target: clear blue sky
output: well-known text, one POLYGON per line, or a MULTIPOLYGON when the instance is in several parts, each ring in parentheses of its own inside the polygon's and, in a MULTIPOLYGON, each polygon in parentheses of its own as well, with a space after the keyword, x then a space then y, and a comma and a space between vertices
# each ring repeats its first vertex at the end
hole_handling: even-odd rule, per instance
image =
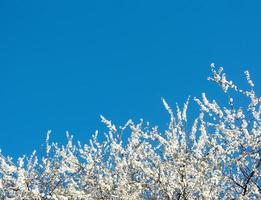
POLYGON ((256 83, 260 87, 261 60, 261 0, 255 0, 247 1, 243 0, 195 1, 148 1, 139 0, 125 1, 121 0, 113 1, 79 1, 51 0, 39 1, 31 0, 23 1, 0 0, 0 147, 4 153, 15 157, 22 154, 28 154, 34 149, 38 149, 43 144, 48 129, 53 129, 53 139, 64 142, 64 134, 67 129, 74 134, 75 138, 85 142, 89 140, 91 134, 97 129, 103 129, 98 115, 102 114, 119 125, 131 118, 136 121, 140 118, 163 126, 169 121, 160 99, 162 95, 174 108, 175 102, 183 103, 188 95, 198 96, 205 91, 218 97, 220 91, 205 79, 210 74, 209 65, 213 61, 218 66, 223 66, 230 77, 243 85, 242 73, 249 68, 256 83))

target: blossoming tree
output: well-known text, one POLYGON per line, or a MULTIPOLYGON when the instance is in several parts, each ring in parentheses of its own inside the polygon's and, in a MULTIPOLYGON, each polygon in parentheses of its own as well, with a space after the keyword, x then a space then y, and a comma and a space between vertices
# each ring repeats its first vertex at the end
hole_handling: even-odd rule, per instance
POLYGON ((163 103, 170 116, 168 129, 162 132, 156 127, 150 127, 142 121, 137 124, 130 120, 122 127, 118 128, 101 115, 101 120, 109 128, 102 142, 98 141, 96 132, 88 144, 73 143, 71 135, 67 133, 68 143, 64 146, 49 142, 50 131, 47 135, 45 156, 38 158, 35 152, 29 157, 20 157, 16 165, 11 158, 0 155, 0 199, 36 199, 53 199, 57 200, 84 199, 184 199, 261 199, 260 161, 261 143, 260 113, 261 109, 261 98, 256 95, 253 83, 247 70, 245 74, 250 90, 243 90, 237 87, 233 82, 228 80, 222 68, 216 69, 213 63, 211 67, 212 75, 209 79, 219 85, 228 98, 227 106, 221 106, 214 100, 209 100, 204 92, 201 98, 193 98, 200 108, 199 115, 188 129, 187 114, 188 100, 181 109, 178 105, 175 114, 163 98, 163 103), (126 145, 121 136, 127 128, 132 131, 126 145), (236 101, 239 95, 243 96, 249 103, 246 107, 242 101, 236 101))

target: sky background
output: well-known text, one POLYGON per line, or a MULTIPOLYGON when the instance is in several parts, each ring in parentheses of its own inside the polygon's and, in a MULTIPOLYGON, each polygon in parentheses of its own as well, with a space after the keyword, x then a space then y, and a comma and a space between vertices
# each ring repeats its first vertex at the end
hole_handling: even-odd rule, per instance
MULTIPOLYGON (((168 116, 161 102, 161 97, 165 97, 173 108, 176 102, 182 104, 186 99, 188 95, 199 96, 202 92, 206 92, 212 97, 222 101, 221 91, 206 79, 210 72, 209 64, 213 62, 218 66, 223 66, 229 77, 244 87, 246 82, 243 76, 243 70, 249 69, 257 86, 256 91, 260 94, 261 54, 261 0, 255 0, 247 1, 243 0, 195 1, 165 1, 139 0, 125 1, 121 0, 109 1, 80 1, 50 0, 41 1, 1 0, 0 5, 0 148, 4 154, 16 157, 23 154, 29 154, 35 149, 39 150, 45 139, 47 130, 52 129, 52 139, 58 141, 65 141, 65 130, 70 131, 76 139, 84 143, 90 139, 91 135, 96 129, 105 130, 99 118, 100 113, 120 126, 130 118, 136 122, 141 118, 164 127, 168 121, 168 116)), ((189 111, 192 116, 196 113, 194 106, 189 111)))

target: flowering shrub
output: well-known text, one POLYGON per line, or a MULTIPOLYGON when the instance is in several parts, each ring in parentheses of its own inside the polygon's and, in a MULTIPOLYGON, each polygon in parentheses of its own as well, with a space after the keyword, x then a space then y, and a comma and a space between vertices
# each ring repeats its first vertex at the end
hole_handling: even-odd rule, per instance
POLYGON ((215 100, 210 101, 203 92, 202 98, 194 98, 195 102, 199 105, 200 111, 192 126, 188 129, 187 112, 189 100, 184 104, 183 108, 177 107, 175 114, 163 98, 163 103, 170 116, 169 126, 165 132, 160 132, 157 127, 150 127, 141 121, 137 124, 130 120, 122 127, 118 128, 105 118, 101 116, 101 120, 108 127, 108 131, 103 142, 98 141, 96 132, 88 144, 73 143, 71 135, 67 133, 68 142, 65 146, 61 146, 56 143, 49 143, 50 132, 48 132, 46 142, 46 152, 44 157, 38 158, 35 152, 29 157, 20 157, 17 164, 13 163, 11 158, 0 155, 0 199, 53 199, 57 200, 82 199, 224 199, 261 199, 260 161, 261 145, 260 137, 261 133, 260 124, 261 98, 256 95, 249 72, 245 72, 246 77, 250 90, 239 89, 233 82, 228 80, 222 68, 217 70, 212 63, 211 67, 212 75, 209 79, 219 85, 228 98, 227 107, 221 107, 215 100), (241 102, 234 103, 234 98, 241 94, 249 102, 248 106, 241 106, 241 102), (132 130, 126 146, 121 137, 126 129, 132 130))

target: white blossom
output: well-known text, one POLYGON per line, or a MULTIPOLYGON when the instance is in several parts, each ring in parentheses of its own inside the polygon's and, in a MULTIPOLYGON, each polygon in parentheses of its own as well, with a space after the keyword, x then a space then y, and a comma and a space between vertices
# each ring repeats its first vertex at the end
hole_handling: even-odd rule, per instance
POLYGON ((101 116, 101 121, 109 128, 102 141, 98 141, 98 131, 93 134, 92 138, 88 144, 74 143, 72 135, 67 131, 67 145, 61 145, 50 141, 51 130, 47 132, 45 155, 39 158, 35 150, 30 157, 21 156, 15 164, 10 157, 5 157, 0 150, 0 199, 7 200, 13 200, 30 199, 35 200, 48 199, 52 200, 125 199, 231 199, 261 199, 260 171, 261 165, 260 151, 261 147, 260 106, 261 101, 253 89, 254 85, 250 78, 249 71, 245 72, 248 83, 251 87, 250 91, 237 88, 235 84, 227 79, 223 68, 216 69, 211 63, 212 76, 208 79, 219 85, 224 93, 228 95, 228 104, 225 108, 219 105, 220 101, 211 100, 204 92, 201 98, 193 98, 200 108, 199 116, 191 123, 187 114, 189 97, 181 110, 177 103, 175 115, 171 108, 162 97, 162 102, 170 117, 169 125, 163 132, 158 126, 150 127, 148 122, 145 126, 142 119, 136 125, 131 119, 122 127, 117 128, 112 122, 101 116), (242 95, 250 102, 247 107, 237 99, 237 95, 242 95), (130 136, 126 142, 122 136, 126 130, 131 132, 130 136), (231 88, 235 93, 230 93, 231 88))

